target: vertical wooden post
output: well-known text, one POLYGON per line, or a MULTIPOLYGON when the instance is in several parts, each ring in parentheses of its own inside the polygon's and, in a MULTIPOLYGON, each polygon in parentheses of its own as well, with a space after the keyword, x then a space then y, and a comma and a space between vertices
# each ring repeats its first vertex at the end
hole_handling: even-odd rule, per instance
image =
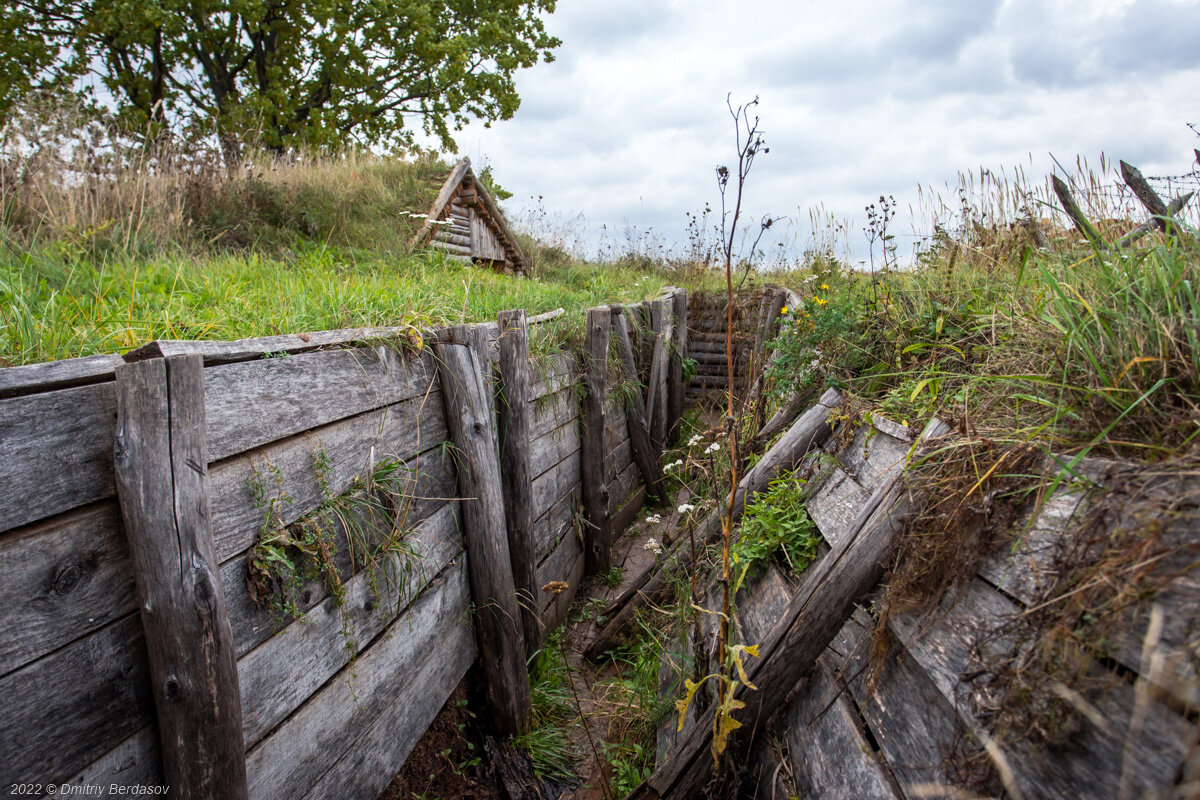
POLYGON ((607 307, 588 309, 586 321, 586 351, 584 367, 584 393, 582 403, 582 420, 583 424, 581 476, 584 511, 588 526, 585 549, 586 571, 591 574, 607 571, 611 565, 610 546, 610 527, 608 511, 607 465, 608 457, 604 444, 605 425, 604 404, 607 392, 608 356, 610 333, 610 312, 607 307))
POLYGON ((527 659, 541 648, 542 636, 538 599, 536 548, 534 542, 530 439, 530 403, 531 373, 525 310, 499 312, 497 413, 501 472, 509 550, 515 586, 518 593, 527 659))
POLYGON ((648 493, 661 497, 663 493, 663 481, 660 463, 653 447, 647 422, 645 402, 642 394, 627 323, 620 304, 611 306, 612 326, 616 339, 617 350, 628 380, 633 381, 632 391, 628 391, 627 417, 632 451, 648 493))
POLYGON ((649 377, 646 402, 648 427, 654 451, 660 461, 666 437, 666 410, 665 393, 661 388, 665 375, 666 338, 670 335, 664 307, 666 302, 657 300, 649 303, 649 329, 653 337, 653 342, 648 373, 649 377))
POLYGON ((684 397, 686 390, 683 378, 683 359, 687 357, 687 339, 688 305, 686 289, 678 288, 672 293, 673 325, 673 333, 668 380, 668 423, 667 442, 672 445, 678 440, 682 416, 684 397))
POLYGON ((504 498, 496 449, 493 444, 493 426, 480 365, 470 344, 472 326, 457 326, 441 331, 436 349, 447 426, 457 453, 458 483, 463 529, 475 615, 474 621, 489 721, 499 735, 515 735, 527 725, 531 709, 528 676, 525 664, 525 647, 505 524, 504 498))
POLYGON ((188 798, 248 798, 236 656, 213 544, 208 504, 203 363, 200 355, 187 355, 116 366, 118 420, 114 452, 115 481, 136 578, 151 675, 165 779, 177 796, 188 798))

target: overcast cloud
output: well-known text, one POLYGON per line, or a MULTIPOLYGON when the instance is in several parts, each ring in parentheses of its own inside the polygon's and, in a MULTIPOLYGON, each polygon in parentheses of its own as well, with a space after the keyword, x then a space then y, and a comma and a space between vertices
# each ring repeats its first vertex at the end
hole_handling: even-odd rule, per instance
POLYGON ((516 195, 505 205, 518 219, 537 201, 559 221, 582 218, 574 227, 593 248, 603 237, 621 239, 627 227, 650 231, 667 245, 685 240, 686 213, 719 202, 712 168, 736 157, 725 96, 741 102, 760 96, 758 112, 770 151, 756 163, 747 188, 749 213, 790 217, 785 236, 802 250, 808 238, 808 209, 818 206, 852 223, 855 256, 865 256, 863 207, 881 194, 895 195, 902 208, 894 232, 912 234, 907 206, 916 202, 918 185, 943 189, 962 170, 1022 167, 1036 181, 1054 169, 1051 153, 1066 165, 1080 155, 1097 164, 1101 153, 1134 162, 1149 176, 1189 172, 1191 151, 1200 141, 1185 123, 1200 122, 1200 0, 862 0, 740 3, 723 0, 562 0, 546 25, 564 41, 554 63, 539 65, 517 76, 522 105, 513 120, 462 130, 459 148, 477 164, 490 163, 498 181, 516 195))

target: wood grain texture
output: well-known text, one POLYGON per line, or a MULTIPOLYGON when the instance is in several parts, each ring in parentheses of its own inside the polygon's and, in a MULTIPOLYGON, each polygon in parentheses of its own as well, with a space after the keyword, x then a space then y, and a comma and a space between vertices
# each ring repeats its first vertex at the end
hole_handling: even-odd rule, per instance
POLYGON ((629 332, 629 326, 621 307, 615 305, 610 308, 612 315, 612 330, 618 356, 624 368, 625 381, 632 384, 626 395, 626 411, 634 457, 649 492, 660 497, 663 492, 663 479, 659 457, 651 438, 643 389, 638 380, 638 371, 629 332))
POLYGON ((415 473, 432 469, 434 461, 450 458, 439 446, 448 439, 440 391, 426 397, 414 398, 293 436, 261 449, 213 464, 210 469, 212 523, 218 558, 223 562, 248 549, 271 513, 276 524, 286 525, 314 511, 327 497, 317 473, 317 463, 323 453, 325 480, 330 494, 336 496, 346 491, 354 481, 385 460, 404 461, 403 476, 416 481, 415 473), (276 500, 273 511, 256 493, 260 489, 264 498, 276 500), (424 458, 411 458, 416 453, 425 453, 424 458))
POLYGON ((571 604, 577 593, 584 576, 585 556, 580 536, 574 526, 569 523, 564 528, 560 542, 553 552, 539 567, 539 577, 542 587, 546 587, 552 581, 560 581, 567 584, 567 588, 562 592, 542 591, 540 603, 543 624, 549 631, 564 623, 571 604))
POLYGON ((457 453, 459 494, 461 498, 463 527, 474 603, 476 640, 481 657, 486 710, 497 733, 512 736, 524 727, 530 712, 530 694, 516 589, 509 557, 499 465, 492 435, 492 422, 481 367, 469 342, 470 331, 465 325, 443 331, 437 345, 438 369, 446 411, 447 425, 457 453))
POLYGON ((514 582, 518 595, 527 658, 540 650, 542 638, 536 600, 538 595, 536 542, 535 538, 532 481, 534 473, 531 445, 531 366, 529 360, 528 334, 524 310, 501 311, 498 316, 497 406, 500 452, 500 467, 509 550, 514 582))
POLYGON ((688 313, 687 291, 681 288, 673 291, 671 298, 673 321, 673 334, 671 341, 667 381, 668 428, 667 443, 672 445, 678 440, 683 411, 683 404, 686 387, 683 378, 683 359, 688 351, 688 339, 687 335, 688 313))
POLYGON ((208 411, 207 432, 210 460, 214 462, 329 423, 407 399, 427 396, 433 391, 435 372, 430 356, 410 357, 390 346, 381 346, 325 351, 213 367, 204 371, 205 401, 208 411))
POLYGON ((562 392, 575 386, 581 378, 574 354, 569 352, 559 352, 551 356, 540 359, 537 363, 531 364, 531 381, 529 397, 531 402, 539 399, 545 396, 562 392))
POLYGON ((579 419, 579 403, 573 391, 563 391, 545 395, 531 401, 532 414, 531 439, 535 440, 550 432, 579 419))
POLYGON ((89 356, 28 365, 0 368, 0 399, 33 394, 75 386, 112 380, 115 367, 123 362, 120 356, 113 354, 89 356))
POLYGON ((0 496, 0 531, 12 529, 113 495, 112 445, 116 422, 115 390, 112 381, 98 384, 57 390, 30 396, 0 400, 0 484, 6 488, 0 496))
MULTIPOLYGON (((396 621, 349 667, 343 669, 282 724, 247 754, 246 765, 250 791, 255 800, 288 800, 316 783, 353 748, 354 742, 387 709, 403 702, 418 703, 423 692, 431 696, 436 693, 417 684, 423 664, 450 661, 475 656, 466 610, 469 602, 465 564, 460 558, 428 586, 404 617, 396 621)), ((421 735, 415 729, 401 735, 421 735)))
POLYGON ((0 729, 0 778, 4 786, 25 782, 58 783, 69 779, 137 731, 152 722, 154 713, 142 626, 137 615, 127 616, 0 679, 0 707, 4 721, 0 729))
POLYGON ((536 478, 581 449, 581 445, 579 425, 577 419, 572 419, 562 426, 530 442, 530 471, 536 478))
POLYGON ((586 569, 589 574, 604 572, 611 566, 610 541, 607 450, 604 444, 606 391, 608 383, 608 356, 611 326, 611 311, 606 308, 588 309, 586 317, 584 380, 584 394, 581 407, 583 431, 581 445, 581 469, 582 497, 587 525, 585 536, 586 569))
POLYGON ((165 780, 193 798, 247 798, 246 780, 240 736, 242 720, 234 647, 222 591, 209 520, 203 365, 200 355, 139 362, 119 367, 116 372, 118 420, 114 451, 116 485, 135 573, 151 676, 165 780))
POLYGON ((581 476, 581 460, 580 451, 575 451, 562 461, 533 480, 533 513, 539 518, 553 507, 559 499, 580 484, 581 476))
POLYGON ((180 355, 197 354, 203 356, 206 366, 261 359, 268 356, 292 355, 324 349, 347 349, 373 342, 393 342, 411 333, 411 327, 362 327, 358 328, 288 334, 230 341, 156 340, 124 354, 123 361, 129 363, 143 360, 180 355))
POLYGON ((249 750, 364 648, 395 620, 401 619, 415 598, 462 550, 454 503, 446 503, 440 511, 423 522, 405 541, 412 556, 393 555, 374 569, 365 569, 346 582, 342 602, 329 597, 283 631, 242 657, 238 664, 243 714, 243 739, 249 750))
POLYGON ((119 510, 114 501, 108 501, 46 521, 17 535, 0 540, 0 677, 135 610, 134 578, 119 510))
MULTIPOLYGON (((164 786, 156 727, 150 725, 139 730, 65 782, 70 786, 72 791, 81 796, 88 790, 75 787, 101 787, 112 796, 117 793, 109 791, 113 785, 123 788, 137 786, 164 786)), ((68 791, 59 789, 52 797, 67 795, 68 791)))

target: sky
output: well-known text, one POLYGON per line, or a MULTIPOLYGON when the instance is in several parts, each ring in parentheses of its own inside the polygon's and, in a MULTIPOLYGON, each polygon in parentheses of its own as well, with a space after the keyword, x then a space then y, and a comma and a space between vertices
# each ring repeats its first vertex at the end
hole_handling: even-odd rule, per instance
POLYGON ((763 214, 781 218, 764 240, 769 260, 782 251, 790 258, 826 238, 821 224, 814 238, 809 221, 812 208, 847 224, 839 249, 853 260, 868 260, 865 206, 884 195, 896 197, 898 212, 890 227, 902 258, 932 222, 920 203, 930 189, 952 198, 960 171, 1022 171, 1037 183, 1060 164, 1070 169, 1079 155, 1098 168, 1101 155, 1134 163, 1148 175, 1178 175, 1192 171, 1192 150, 1200 140, 1186 124, 1200 121, 1200 0, 873 0, 738 2, 730 0, 562 0, 545 25, 563 41, 555 59, 517 74, 521 106, 512 120, 468 125, 455 139, 476 166, 491 165, 496 180, 515 195, 504 206, 516 224, 578 249, 645 247, 653 241, 677 254, 687 249, 687 214, 720 207, 714 168, 736 162, 733 123, 725 104, 760 100, 755 109, 769 152, 758 156, 745 187, 745 207, 753 229, 763 214))

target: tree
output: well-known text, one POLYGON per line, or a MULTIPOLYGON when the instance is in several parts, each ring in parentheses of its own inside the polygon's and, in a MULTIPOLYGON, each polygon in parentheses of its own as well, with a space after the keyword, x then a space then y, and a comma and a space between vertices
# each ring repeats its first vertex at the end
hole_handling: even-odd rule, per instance
POLYGON ((127 129, 154 136, 171 127, 191 135, 217 135, 228 158, 236 159, 245 143, 280 151, 296 146, 335 147, 352 138, 369 145, 411 143, 415 132, 405 119, 419 118, 423 131, 438 138, 444 149, 455 150, 452 133, 473 117, 489 122, 511 117, 520 103, 513 79, 515 71, 552 58, 559 40, 545 32, 541 13, 554 11, 556 0, 11 0, 0 9, 0 116, 26 93, 74 91, 88 104, 113 111, 127 129))

